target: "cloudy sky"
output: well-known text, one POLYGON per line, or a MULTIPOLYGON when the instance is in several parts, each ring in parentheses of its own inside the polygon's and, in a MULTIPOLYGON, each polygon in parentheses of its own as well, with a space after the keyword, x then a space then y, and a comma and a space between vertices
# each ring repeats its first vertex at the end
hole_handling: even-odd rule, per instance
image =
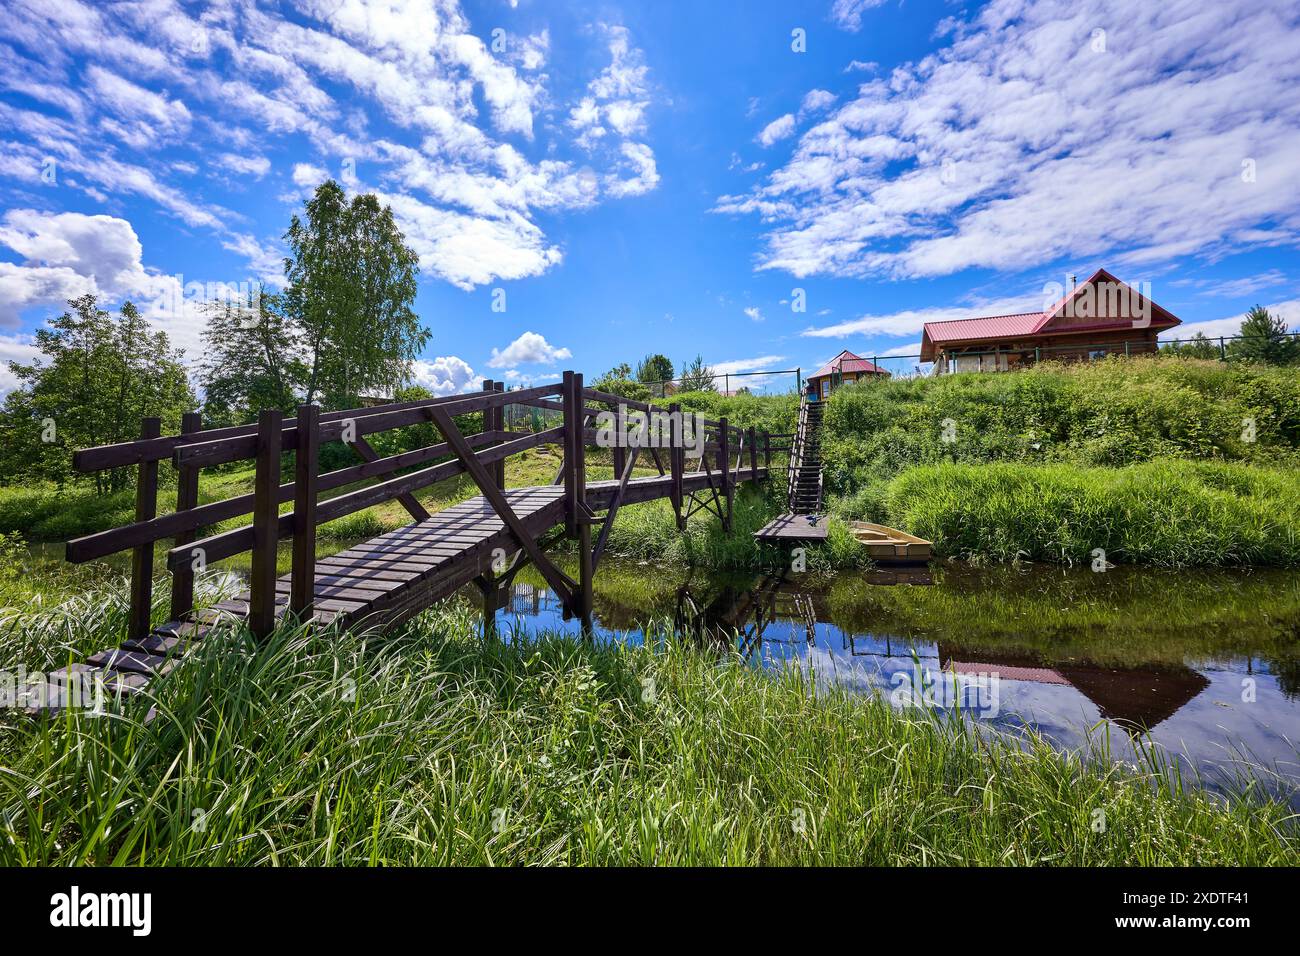
POLYGON ((30 333, 69 297, 95 289, 109 302, 132 298, 195 360, 201 348, 194 304, 213 287, 280 280, 283 230, 309 190, 327 176, 389 202, 422 265, 418 310, 433 334, 415 377, 441 393, 460 390, 484 376, 524 383, 572 367, 593 375, 656 350, 733 371, 817 366, 844 347, 865 355, 914 353, 924 321, 1039 308, 1067 278, 1104 266, 1129 281, 1150 282, 1153 298, 1185 321, 1184 330, 1229 335, 1251 303, 1269 304, 1300 327, 1300 5, 1282 0, 1001 0, 963 5, 937 0, 546 2, 542 0, 320 0, 78 3, 71 0, 7 0, 0 24, 0 359, 30 357, 30 333))

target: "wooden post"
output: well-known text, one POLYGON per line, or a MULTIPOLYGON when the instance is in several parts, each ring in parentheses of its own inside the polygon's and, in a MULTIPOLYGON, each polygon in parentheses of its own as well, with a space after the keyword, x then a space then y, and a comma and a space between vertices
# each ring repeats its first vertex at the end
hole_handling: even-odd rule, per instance
POLYGON ((290 612, 296 615, 309 614, 314 598, 315 557, 319 462, 319 406, 305 404, 298 407, 297 418, 297 442, 295 455, 294 504, 294 523, 290 599, 290 612))
POLYGON ((616 408, 613 413, 616 425, 614 433, 615 442, 611 452, 613 468, 613 477, 616 481, 621 478, 627 461, 627 448, 625 444, 626 436, 623 419, 620 413, 620 409, 616 408))
POLYGON ((721 486, 725 503, 725 517, 721 520, 724 530, 730 531, 733 491, 733 485, 730 460, 730 438, 728 420, 723 416, 720 420, 719 435, 719 452, 721 479, 721 486))
MULTIPOLYGON (((150 628, 152 592, 153 546, 151 541, 133 548, 128 633, 128 638, 142 638, 148 635, 150 628)), ((141 462, 138 467, 135 508, 135 521, 139 522, 153 519, 156 514, 157 498, 157 461, 141 462)), ((155 416, 143 419, 140 438, 145 439, 158 438, 161 433, 161 420, 155 416)))
POLYGON ((566 503, 565 512, 565 522, 566 536, 572 539, 577 537, 577 493, 574 479, 576 458, 575 441, 580 444, 582 437, 582 426, 581 405, 574 402, 574 373, 566 370, 563 374, 563 390, 562 395, 563 415, 565 424, 563 474, 564 494, 566 503))
POLYGON ((259 414, 253 513, 252 569, 250 579, 250 602, 248 624, 253 634, 259 638, 267 636, 275 627, 276 562, 278 539, 278 491, 280 483, 280 466, 282 413, 277 409, 263 409, 259 414))
POLYGON ((771 459, 771 440, 770 433, 766 429, 763 436, 764 448, 764 468, 770 471, 771 459))
POLYGON ((684 449, 682 446, 684 428, 680 419, 680 404, 674 403, 669 406, 671 421, 678 423, 675 429, 670 426, 670 445, 669 452, 671 480, 670 485, 670 499, 673 505, 676 517, 677 529, 684 530, 686 523, 682 512, 683 498, 684 449))
MULTIPOLYGON (((193 609, 194 575, 192 564, 187 564, 173 572, 172 580, 170 616, 172 620, 181 620, 193 609)), ((176 512, 181 512, 193 509, 198 505, 198 485, 200 468, 192 466, 181 466, 178 470, 176 512)), ((202 420, 200 412, 189 412, 182 415, 181 434, 186 435, 198 433, 202 430, 202 420)), ((176 534, 173 547, 180 548, 195 540, 196 531, 190 530, 176 534)))
MULTIPOLYGON (((504 458, 494 464, 494 475, 498 487, 504 490, 506 486, 506 463, 504 458)), ((505 417, 505 403, 495 407, 495 423, 498 431, 504 431, 506 426, 505 417)), ((505 393, 505 383, 499 381, 495 383, 495 391, 499 393, 505 393)))
POLYGON ((748 430, 748 437, 750 465, 751 474, 750 478, 751 482, 757 480, 758 462, 757 434, 755 427, 751 426, 748 430))
POLYGON ((593 577, 594 573, 590 522, 586 504, 585 438, 584 434, 585 406, 583 395, 583 374, 575 373, 572 378, 573 401, 576 412, 576 435, 574 443, 573 473, 576 496, 574 502, 578 514, 579 590, 577 597, 578 612, 586 629, 590 629, 594 598, 593 577))

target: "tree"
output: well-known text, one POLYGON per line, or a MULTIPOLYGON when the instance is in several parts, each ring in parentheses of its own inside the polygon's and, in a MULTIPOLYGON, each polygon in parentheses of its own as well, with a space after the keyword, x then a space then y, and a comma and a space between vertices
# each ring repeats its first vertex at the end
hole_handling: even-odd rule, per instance
POLYGON ((284 261, 288 284, 283 297, 284 316, 294 327, 304 354, 304 401, 322 400, 329 408, 355 405, 362 392, 392 392, 409 378, 410 364, 430 336, 411 307, 416 293, 418 256, 406 244, 389 207, 381 207, 374 194, 355 195, 350 202, 337 182, 326 180, 306 204, 304 219, 294 215, 285 237, 292 255, 284 261))
POLYGON ((208 320, 203 336, 204 352, 199 374, 204 393, 204 417, 209 427, 250 422, 261 408, 278 408, 289 413, 296 406, 295 384, 303 375, 302 363, 297 354, 294 331, 283 315, 278 298, 257 287, 247 302, 224 301, 207 306, 208 320))
POLYGON ((636 380, 643 383, 656 384, 672 380, 674 376, 674 367, 671 361, 665 356, 661 354, 651 354, 642 359, 636 369, 636 380))
POLYGON ((1211 341, 1203 332, 1197 332, 1190 340, 1183 342, 1174 342, 1164 348, 1166 354, 1189 358, 1202 359, 1217 359, 1221 356, 1219 346, 1211 341))
POLYGON ((613 394, 636 401, 647 402, 650 397, 650 390, 641 382, 632 380, 632 371, 630 365, 626 363, 622 363, 605 373, 591 385, 594 390, 613 394))
POLYGON ((712 369, 703 362, 702 355, 698 355, 692 362, 684 364, 680 381, 680 390, 685 391, 717 391, 713 381, 714 374, 712 369))
POLYGON ((1229 360, 1253 362, 1274 365, 1289 365, 1300 361, 1300 340, 1288 333, 1285 321, 1280 317, 1273 316, 1263 306, 1255 305, 1246 315, 1239 332, 1239 337, 1230 343, 1227 350, 1229 360))
MULTIPOLYGON (((61 484, 72 478, 71 451, 76 448, 127 441, 138 438, 143 417, 162 417, 164 430, 178 428, 181 414, 197 405, 178 351, 172 349, 165 333, 153 331, 131 302, 123 302, 116 320, 99 308, 93 293, 69 301, 69 309, 36 332, 33 340, 44 358, 27 365, 11 361, 10 368, 21 384, 6 400, 2 417, 13 440, 3 463, 13 476, 52 480, 61 484)), ((101 494, 125 488, 131 478, 128 468, 94 474, 95 489, 101 494)))

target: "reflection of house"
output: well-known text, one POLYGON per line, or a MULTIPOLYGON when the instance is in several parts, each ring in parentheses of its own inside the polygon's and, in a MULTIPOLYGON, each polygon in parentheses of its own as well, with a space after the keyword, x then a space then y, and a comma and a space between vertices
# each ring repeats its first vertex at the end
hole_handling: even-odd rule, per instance
POLYGON ((827 399, 833 390, 843 383, 856 381, 861 379, 889 377, 890 373, 872 362, 845 350, 807 379, 809 391, 821 400, 827 399))
POLYGON ((1075 665, 1046 668, 1036 661, 1002 653, 968 650, 941 640, 938 646, 938 656, 944 670, 953 670, 961 674, 998 674, 1001 679, 1072 686, 1092 702, 1103 718, 1134 728, 1149 730, 1174 714, 1208 686, 1208 678, 1185 666, 1153 667, 1125 669, 1083 665, 1075 665))
POLYGON ((1112 354, 1134 354, 1155 352, 1159 333, 1180 324, 1179 319, 1102 268, 1044 311, 925 323, 921 348, 921 361, 935 362, 935 374, 966 371, 1002 371, 1041 360, 1086 360, 1112 354))

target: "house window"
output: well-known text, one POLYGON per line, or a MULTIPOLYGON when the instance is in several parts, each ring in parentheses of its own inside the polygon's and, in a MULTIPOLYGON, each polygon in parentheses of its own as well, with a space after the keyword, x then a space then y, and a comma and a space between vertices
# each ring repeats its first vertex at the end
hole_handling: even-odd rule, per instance
POLYGON ((1107 354, 1107 349, 1103 348, 1096 348, 1088 351, 1088 361, 1094 361, 1104 359, 1107 354))
POLYGON ((824 399, 828 398, 830 393, 830 379, 828 377, 821 380, 821 397, 824 399))

